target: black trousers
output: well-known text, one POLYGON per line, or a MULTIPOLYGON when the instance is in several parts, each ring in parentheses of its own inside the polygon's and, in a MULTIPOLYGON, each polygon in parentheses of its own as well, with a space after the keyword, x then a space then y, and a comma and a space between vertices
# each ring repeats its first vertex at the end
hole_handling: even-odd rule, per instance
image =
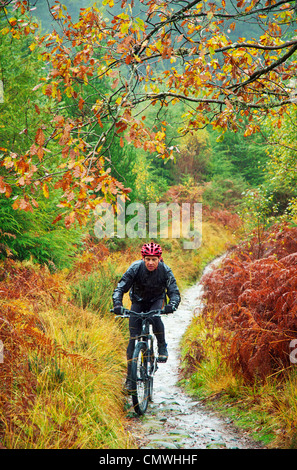
MULTIPOLYGON (((135 337, 140 334, 142 321, 141 319, 134 316, 130 316, 129 321, 129 327, 130 337, 127 349, 128 375, 129 375, 130 371, 130 366, 133 353, 135 345, 135 337)), ((147 312, 151 310, 158 310, 163 307, 164 299, 158 299, 152 303, 138 302, 133 302, 131 306, 131 310, 138 313, 143 312, 147 312)), ((157 340, 158 345, 165 343, 165 329, 161 317, 153 317, 152 320, 152 328, 157 340)))

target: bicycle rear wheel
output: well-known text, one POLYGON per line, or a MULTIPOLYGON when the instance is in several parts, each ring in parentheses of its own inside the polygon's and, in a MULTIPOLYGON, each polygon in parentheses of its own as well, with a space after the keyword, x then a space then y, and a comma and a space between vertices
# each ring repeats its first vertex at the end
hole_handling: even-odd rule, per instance
POLYGON ((145 414, 148 404, 150 388, 149 379, 147 368, 146 346, 145 343, 137 343, 133 354, 131 366, 131 377, 133 385, 132 400, 134 408, 137 414, 141 415, 145 414))

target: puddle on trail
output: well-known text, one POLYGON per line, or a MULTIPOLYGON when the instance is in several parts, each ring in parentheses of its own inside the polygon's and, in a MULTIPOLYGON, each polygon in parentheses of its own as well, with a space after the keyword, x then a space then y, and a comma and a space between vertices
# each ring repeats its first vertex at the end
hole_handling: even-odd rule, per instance
MULTIPOLYGON (((189 397, 177 384, 178 380, 179 358, 179 345, 181 338, 190 322, 193 314, 193 310, 201 307, 202 287, 199 283, 190 288, 183 294, 181 304, 176 312, 163 318, 168 346, 169 356, 167 363, 159 364, 159 368, 154 378, 154 392, 153 401, 149 405, 145 417, 141 418, 136 417, 132 419, 131 428, 132 435, 138 443, 140 449, 199 449, 214 448, 241 449, 262 448, 259 444, 252 441, 243 433, 238 431, 226 420, 219 417, 205 408, 202 403, 189 397)), ((210 271, 221 259, 217 259, 205 269, 210 271)))

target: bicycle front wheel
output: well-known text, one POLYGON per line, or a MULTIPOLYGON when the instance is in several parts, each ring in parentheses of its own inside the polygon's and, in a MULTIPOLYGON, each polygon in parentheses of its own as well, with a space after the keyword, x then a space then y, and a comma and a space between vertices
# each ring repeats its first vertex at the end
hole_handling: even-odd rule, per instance
POLYGON ((147 367, 147 348, 145 343, 141 342, 137 343, 133 354, 131 366, 131 377, 133 385, 132 400, 134 408, 137 414, 141 415, 145 414, 148 404, 150 390, 149 377, 147 367))

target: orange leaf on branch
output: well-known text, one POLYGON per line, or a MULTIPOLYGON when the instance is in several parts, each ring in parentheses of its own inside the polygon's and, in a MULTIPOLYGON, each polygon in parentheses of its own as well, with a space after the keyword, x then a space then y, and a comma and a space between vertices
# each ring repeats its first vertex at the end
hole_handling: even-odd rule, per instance
POLYGON ((49 198, 49 192, 48 187, 46 183, 44 183, 42 187, 43 193, 46 198, 49 198))
POLYGON ((6 191, 6 183, 5 185, 4 179, 1 175, 0 177, 0 193, 4 194, 6 191))

